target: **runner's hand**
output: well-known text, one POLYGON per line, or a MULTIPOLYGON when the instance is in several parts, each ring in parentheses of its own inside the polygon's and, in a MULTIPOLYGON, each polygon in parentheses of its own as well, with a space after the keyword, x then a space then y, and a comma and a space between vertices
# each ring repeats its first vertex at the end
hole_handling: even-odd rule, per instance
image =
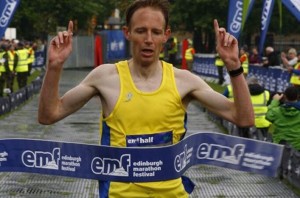
POLYGON ((214 27, 216 39, 216 49, 221 58, 224 62, 226 66, 229 71, 232 70, 238 69, 240 67, 240 63, 238 55, 239 54, 238 43, 237 39, 232 35, 227 32, 225 28, 219 27, 218 21, 215 18, 214 23, 214 27))
POLYGON ((56 36, 50 41, 50 45, 48 51, 48 59, 50 67, 57 66, 61 66, 66 60, 70 54, 72 50, 72 45, 73 27, 73 23, 71 20, 68 25, 68 31, 58 32, 57 36, 56 36))

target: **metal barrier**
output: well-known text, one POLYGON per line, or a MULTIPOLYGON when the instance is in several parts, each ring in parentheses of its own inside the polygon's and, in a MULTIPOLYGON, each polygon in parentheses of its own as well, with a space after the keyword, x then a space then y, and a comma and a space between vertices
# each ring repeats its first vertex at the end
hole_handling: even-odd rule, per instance
MULTIPOLYGON (((290 75, 288 72, 277 66, 275 67, 271 67, 267 68, 251 65, 250 64, 249 69, 248 77, 255 76, 258 80, 262 86, 263 86, 268 90, 272 92, 278 92, 282 93, 289 84, 289 79, 290 75)), ((204 77, 216 79, 218 79, 218 73, 217 68, 215 65, 215 55, 213 54, 196 54, 195 57, 193 65, 193 71, 198 74, 204 77)), ((223 70, 226 70, 225 66, 223 70)), ((224 74, 226 73, 225 71, 224 74)))
POLYGON ((16 109, 25 102, 29 99, 35 94, 38 93, 41 87, 42 83, 42 76, 39 76, 27 86, 17 91, 12 93, 5 97, 0 98, 0 116, 10 112, 16 109))

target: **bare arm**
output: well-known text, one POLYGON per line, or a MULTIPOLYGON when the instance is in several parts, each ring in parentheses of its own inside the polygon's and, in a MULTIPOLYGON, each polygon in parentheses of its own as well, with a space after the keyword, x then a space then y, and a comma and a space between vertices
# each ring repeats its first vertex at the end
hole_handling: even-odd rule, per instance
MULTIPOLYGON (((209 87, 204 81, 197 76, 187 72, 181 72, 181 79, 185 79, 187 83, 182 83, 182 85, 177 85, 182 89, 183 86, 188 86, 191 90, 188 89, 190 92, 191 99, 196 99, 212 112, 234 123, 239 126, 250 126, 254 125, 254 116, 253 109, 247 84, 243 75, 241 74, 235 77, 231 77, 231 81, 233 89, 234 95, 234 103, 221 94, 216 92, 209 87)), ((238 44, 237 40, 233 36, 226 32, 225 28, 219 28, 218 22, 215 19, 214 24, 217 45, 216 47, 217 51, 224 62, 226 66, 228 71, 235 70, 240 67, 240 63, 238 55, 238 44)), ((183 102, 186 103, 185 99, 183 102)))
MULTIPOLYGON (((248 86, 244 77, 243 74, 236 76, 231 78, 231 83, 233 88, 234 98, 234 103, 230 102, 229 109, 231 110, 228 112, 223 112, 224 116, 228 118, 232 121, 239 126, 250 126, 254 125, 254 116, 253 107, 251 102, 250 93, 248 89, 248 86)), ((224 62, 228 71, 235 70, 241 66, 238 55, 238 41, 223 28, 219 27, 217 20, 214 20, 214 26, 216 38, 217 46, 216 44, 216 49, 220 56, 224 62)))
POLYGON ((42 86, 39 100, 38 119, 41 124, 51 124, 58 121, 74 112, 84 105, 95 93, 95 89, 88 85, 89 84, 82 83, 77 86, 69 91, 62 97, 59 96, 59 82, 63 66, 64 63, 70 54, 72 50, 72 38, 73 24, 70 20, 68 27, 68 31, 60 32, 59 31, 58 35, 51 40, 48 51, 48 61, 47 68, 42 86))

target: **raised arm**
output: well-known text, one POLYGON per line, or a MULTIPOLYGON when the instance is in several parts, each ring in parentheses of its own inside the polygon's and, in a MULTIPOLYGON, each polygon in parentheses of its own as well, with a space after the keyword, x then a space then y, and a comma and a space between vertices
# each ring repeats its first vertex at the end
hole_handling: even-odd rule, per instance
MULTIPOLYGON (((230 109, 231 109, 230 114, 226 116, 232 117, 233 121, 238 125, 243 126, 252 126, 254 123, 254 116, 253 109, 247 84, 242 72, 238 75, 232 75, 230 77, 234 95, 234 102, 230 109)), ((239 72, 237 72, 241 66, 238 55, 239 54, 238 43, 237 39, 233 36, 226 32, 226 29, 219 27, 217 20, 214 20, 214 25, 216 40, 216 49, 219 54, 221 58, 224 62, 228 71, 234 74, 238 74, 239 72)))
POLYGON ((58 121, 74 112, 84 105, 94 94, 94 90, 90 87, 82 83, 77 86, 69 91, 62 97, 60 99, 59 92, 59 82, 63 67, 64 62, 66 61, 70 54, 72 50, 72 46, 73 24, 70 20, 67 31, 59 32, 50 42, 48 50, 48 61, 45 75, 43 83, 40 94, 39 102, 38 117, 38 121, 42 124, 51 124, 58 121))
POLYGON ((242 71, 238 70, 241 66, 238 55, 238 41, 223 28, 219 28, 218 22, 215 19, 214 24, 216 39, 216 49, 226 66, 228 71, 234 71, 235 75, 231 76, 231 82, 234 94, 234 102, 230 100, 220 93, 215 91, 205 82, 199 77, 189 72, 181 71, 183 72, 176 71, 178 81, 177 86, 183 99, 183 103, 186 107, 190 100, 196 99, 210 111, 234 123, 239 126, 243 127, 254 126, 254 117, 253 108, 251 102, 249 90, 242 71))

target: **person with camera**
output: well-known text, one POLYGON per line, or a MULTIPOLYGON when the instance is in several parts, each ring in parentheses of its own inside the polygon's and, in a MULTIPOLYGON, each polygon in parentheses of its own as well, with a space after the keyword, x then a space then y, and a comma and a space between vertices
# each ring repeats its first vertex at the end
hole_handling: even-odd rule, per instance
POLYGON ((299 92, 297 88, 293 86, 289 86, 284 92, 284 94, 276 94, 274 95, 270 105, 268 106, 268 110, 266 115, 266 119, 273 123, 275 129, 272 136, 274 143, 285 144, 290 144, 294 148, 300 151, 300 135, 299 131, 300 125, 300 109, 299 92))

